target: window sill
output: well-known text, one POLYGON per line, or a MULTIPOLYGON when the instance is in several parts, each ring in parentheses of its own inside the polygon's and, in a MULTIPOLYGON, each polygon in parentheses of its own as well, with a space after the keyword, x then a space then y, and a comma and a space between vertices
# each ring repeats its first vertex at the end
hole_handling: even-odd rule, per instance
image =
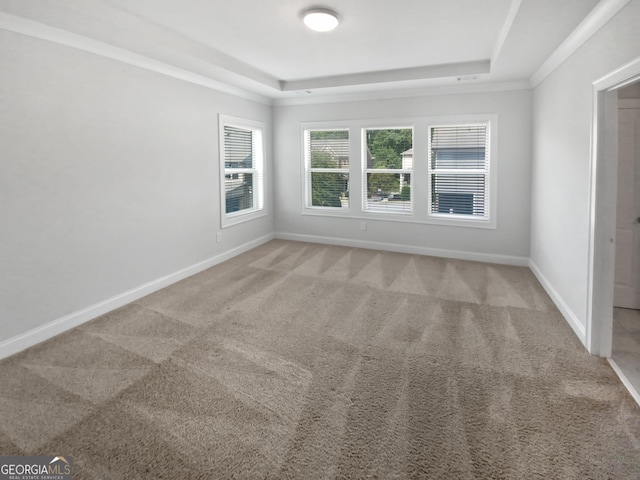
POLYGON ((263 217, 267 215, 267 213, 264 208, 263 209, 247 211, 248 212, 240 212, 229 214, 223 214, 221 221, 221 228, 225 228, 229 227, 250 221, 259 218, 263 217))
POLYGON ((406 212, 386 213, 368 211, 353 213, 344 209, 336 209, 333 212, 331 208, 307 208, 302 211, 302 215, 307 216, 311 216, 335 218, 340 218, 350 220, 373 220, 385 222, 394 222, 412 224, 435 225, 441 226, 471 228, 486 229, 497 229, 496 223, 488 219, 478 219, 466 218, 462 219, 447 217, 438 217, 417 218, 414 213, 406 212))

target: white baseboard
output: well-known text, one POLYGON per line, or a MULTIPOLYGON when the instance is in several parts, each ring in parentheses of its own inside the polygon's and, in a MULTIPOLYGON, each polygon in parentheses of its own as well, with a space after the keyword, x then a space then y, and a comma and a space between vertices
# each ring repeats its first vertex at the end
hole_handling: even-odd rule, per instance
POLYGON ((380 250, 448 258, 483 262, 519 266, 528 266, 529 259, 524 257, 463 251, 441 249, 400 244, 341 238, 277 232, 274 236, 279 239, 344 246, 350 247, 380 250))
POLYGON ((0 359, 5 358, 118 308, 163 288, 252 249, 275 238, 287 240, 336 245, 358 248, 373 249, 457 259, 529 267, 535 275, 583 344, 586 345, 586 335, 585 328, 571 309, 552 286, 534 262, 524 257, 440 249, 381 242, 285 233, 280 232, 263 236, 179 271, 146 283, 140 286, 60 318, 16 336, 0 342, 0 359))
POLYGON ((529 260, 529 267, 552 300, 584 346, 589 350, 587 343, 586 333, 586 329, 575 313, 573 311, 544 275, 536 264, 531 260, 529 260))
POLYGON ((0 342, 0 360, 53 337, 68 330, 141 298, 163 288, 225 261, 254 248, 275 238, 272 233, 258 238, 191 266, 152 281, 90 306, 8 339, 0 342))
POLYGON ((623 371, 618 365, 612 358, 607 358, 609 363, 618 376, 633 398, 638 404, 640 407, 640 393, 634 386, 623 371))

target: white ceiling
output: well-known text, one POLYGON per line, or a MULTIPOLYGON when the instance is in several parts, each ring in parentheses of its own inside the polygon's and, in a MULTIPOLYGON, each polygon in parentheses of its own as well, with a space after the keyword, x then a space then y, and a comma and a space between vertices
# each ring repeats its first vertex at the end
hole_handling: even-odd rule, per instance
POLYGON ((229 84, 269 98, 345 93, 454 85, 468 82, 483 83, 527 81, 597 5, 599 0, 326 0, 319 4, 310 0, 68 0, 0 0, 0 12, 5 12, 5 19, 26 19, 74 34, 74 39, 85 38, 134 53, 211 80, 229 84), (334 32, 318 33, 308 30, 301 21, 299 13, 312 5, 335 9, 342 22, 334 32))
POLYGON ((342 22, 335 31, 323 34, 310 31, 299 19, 300 12, 311 4, 308 0, 269 1, 261 0, 240 0, 212 2, 208 0, 135 0, 111 0, 117 5, 226 53, 275 77, 286 81, 356 73, 489 59, 498 34, 507 17, 510 0, 442 0, 393 2, 388 0, 326 0, 323 4, 338 12, 342 22))

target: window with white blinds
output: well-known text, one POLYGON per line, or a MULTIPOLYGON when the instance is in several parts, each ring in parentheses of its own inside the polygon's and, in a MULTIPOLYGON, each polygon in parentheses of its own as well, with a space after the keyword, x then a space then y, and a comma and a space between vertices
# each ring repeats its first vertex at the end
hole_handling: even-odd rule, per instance
POLYGON ((429 126, 429 215, 438 217, 488 219, 489 215, 489 204, 490 146, 489 123, 437 126, 429 126))
POLYGON ((349 207, 349 129, 333 129, 329 130, 315 129, 305 129, 304 134, 305 178, 306 204, 307 208, 345 209, 349 207))
POLYGON ((220 115, 221 153, 221 181, 222 227, 253 218, 246 215, 263 211, 263 175, 264 155, 263 150, 262 127, 255 122, 241 120, 220 115))
MULTIPOLYGON (((385 119, 354 119, 346 121, 302 122, 300 131, 298 193, 303 215, 351 218, 358 221, 369 219, 388 221, 390 226, 402 223, 417 223, 487 229, 497 229, 497 147, 498 116, 494 114, 457 115, 389 118, 385 119)), ((363 221, 359 228, 367 228, 363 221)))
POLYGON ((413 153, 413 128, 365 128, 363 132, 363 211, 396 214, 407 214, 413 211, 412 191, 413 153))

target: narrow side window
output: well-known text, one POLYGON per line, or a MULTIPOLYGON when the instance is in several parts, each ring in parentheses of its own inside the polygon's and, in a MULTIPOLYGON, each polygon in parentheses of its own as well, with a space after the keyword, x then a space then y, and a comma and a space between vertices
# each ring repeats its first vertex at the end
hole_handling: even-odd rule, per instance
POLYGON ((264 163, 263 128, 255 122, 245 121, 224 116, 220 116, 221 183, 222 227, 248 220, 263 213, 264 205, 264 163))

